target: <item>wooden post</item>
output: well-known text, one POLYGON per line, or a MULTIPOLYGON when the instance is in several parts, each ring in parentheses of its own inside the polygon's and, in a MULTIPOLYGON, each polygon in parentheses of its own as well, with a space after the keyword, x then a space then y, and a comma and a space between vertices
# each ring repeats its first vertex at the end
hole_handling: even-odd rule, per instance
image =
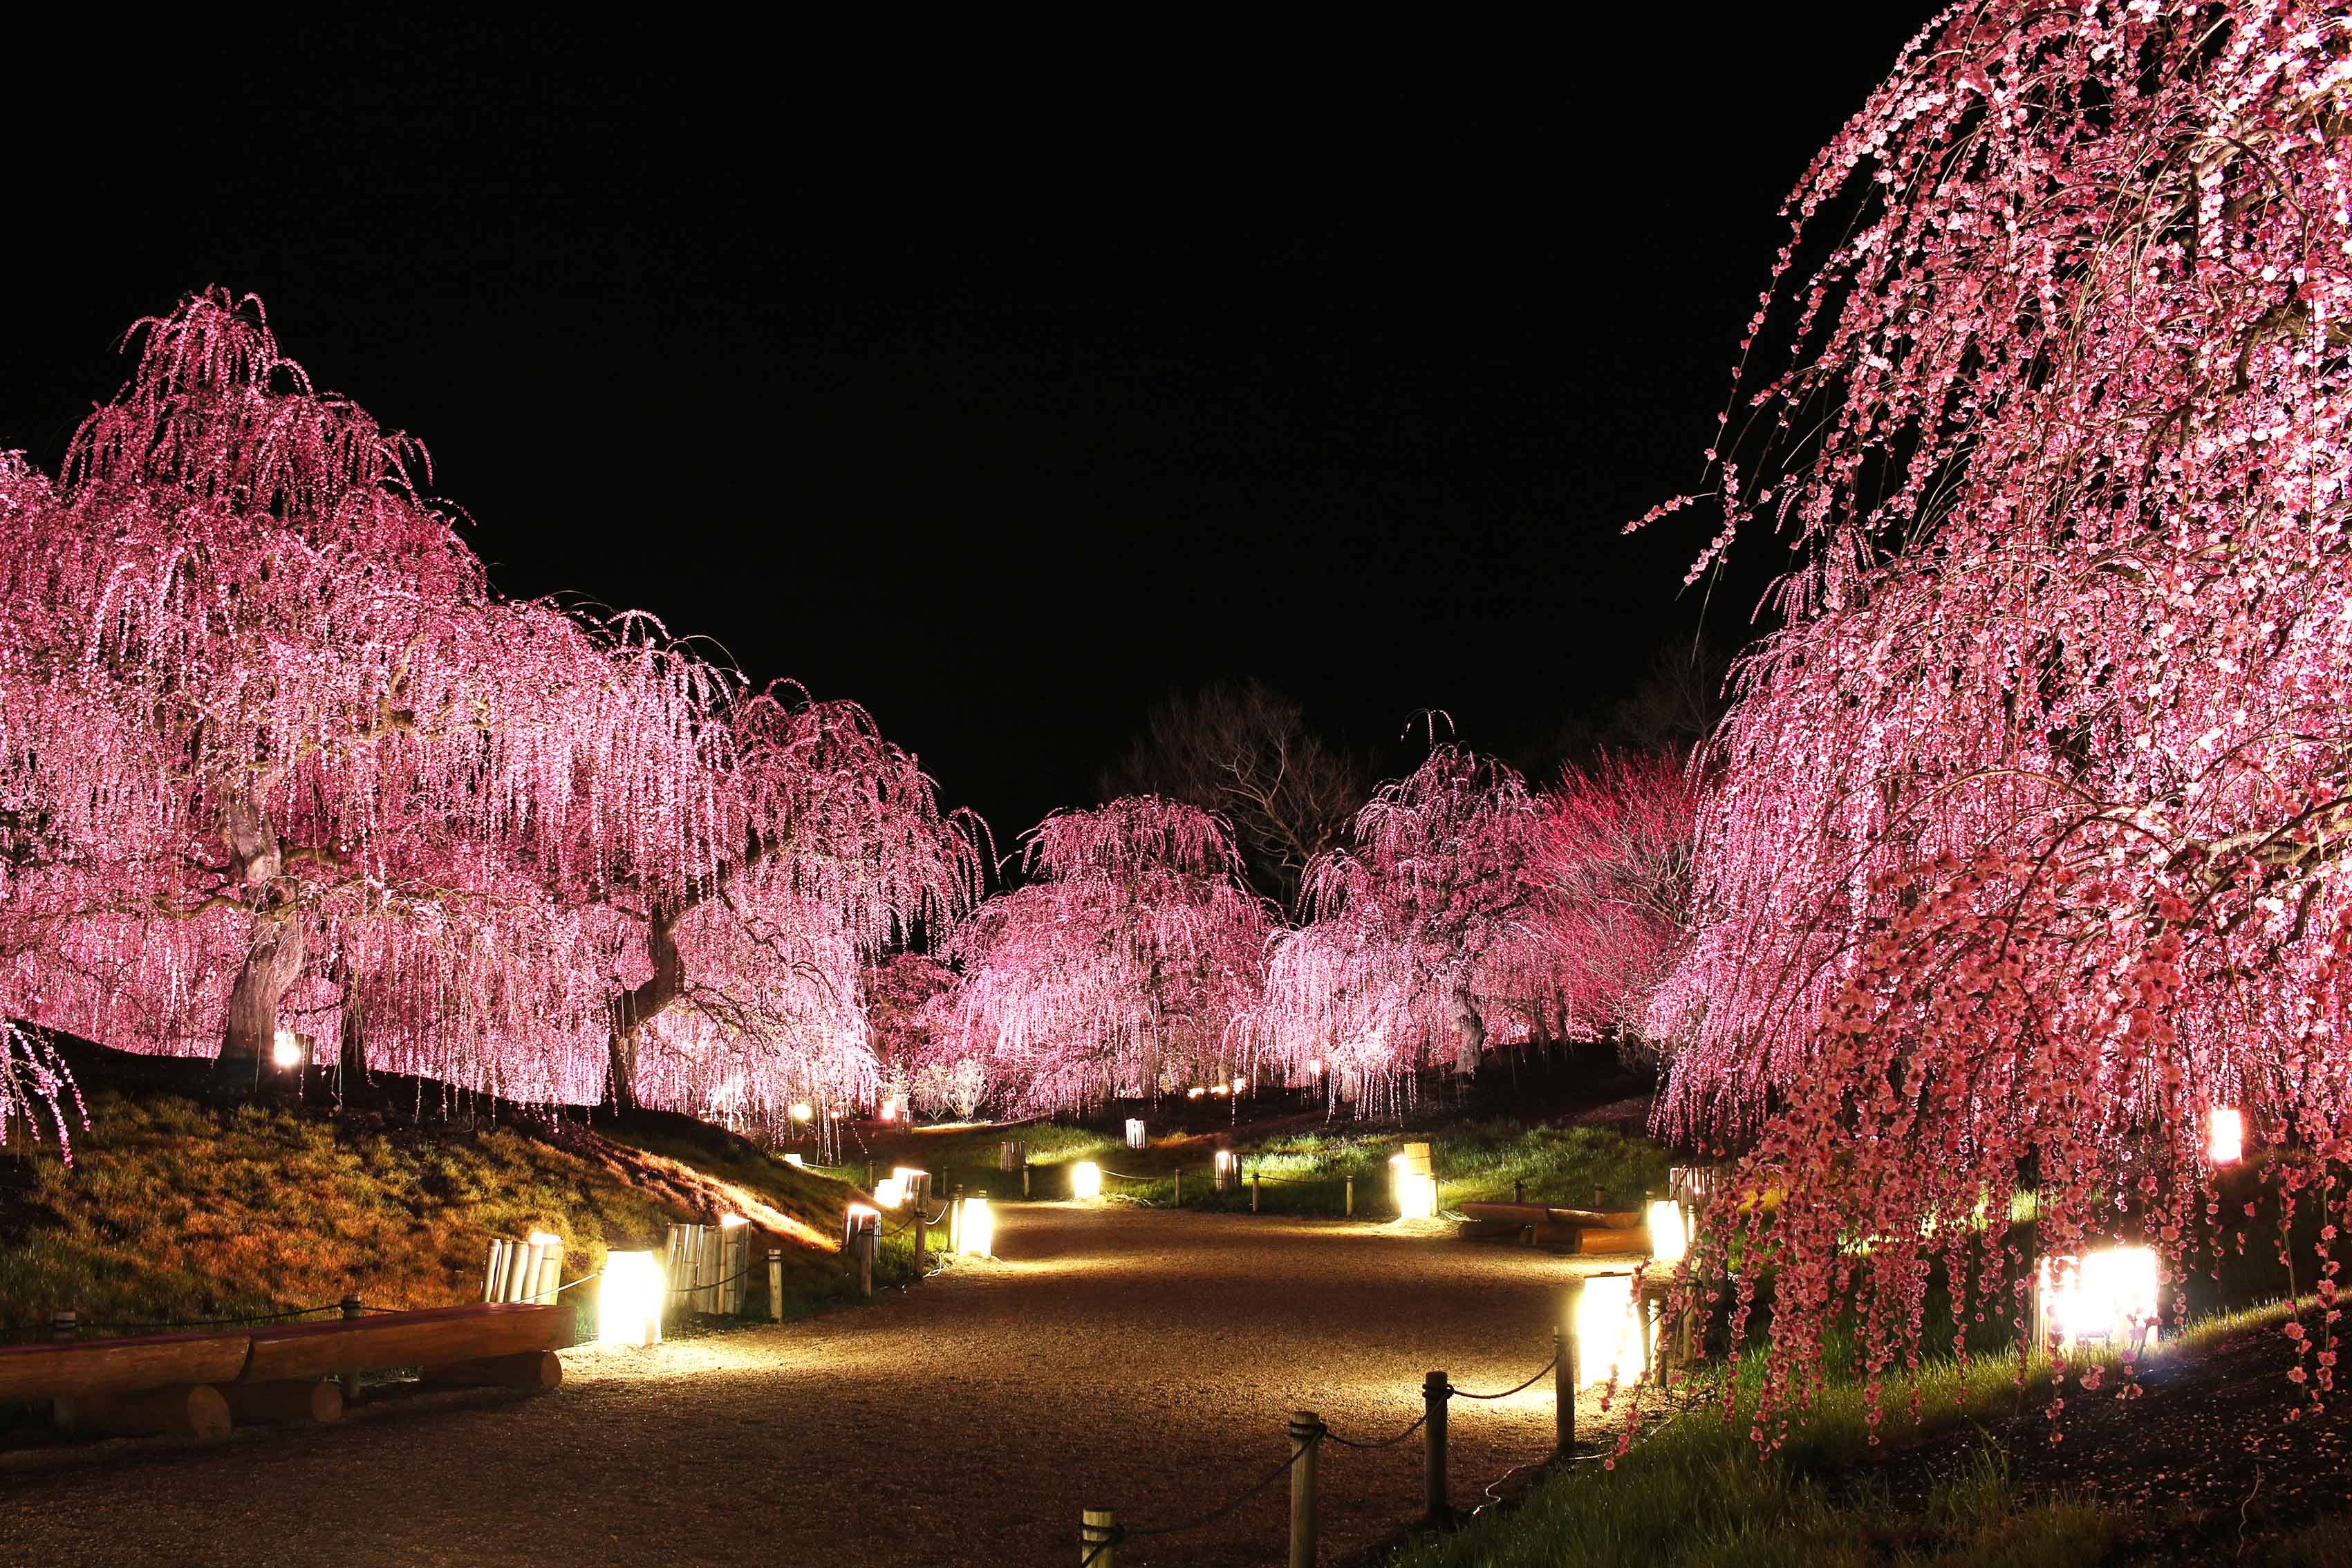
POLYGON ((960 1255, 962 1248, 963 1221, 963 1187, 959 1184, 952 1188, 949 1215, 949 1236, 946 1249, 950 1256, 960 1255))
POLYGON ((1082 1568, 1115 1568, 1117 1522, 1115 1510, 1083 1509, 1080 1546, 1082 1568))
POLYGON ((1182 1205, 1181 1189, 1181 1170, 1180 1165, 1173 1173, 1173 1195, 1171 1206, 1181 1208, 1182 1205))
POLYGON ((782 1252, 781 1248, 771 1247, 767 1253, 767 1271, 770 1317, 772 1321, 779 1322, 782 1321, 782 1252))
POLYGON ((1446 1427, 1447 1402, 1452 1390, 1445 1371, 1433 1370, 1425 1374, 1423 1388, 1425 1413, 1424 1481, 1426 1519, 1435 1523, 1450 1519, 1451 1511, 1446 1494, 1446 1427))
POLYGON ((876 1163, 869 1159, 867 1165, 867 1174, 866 1190, 870 1194, 876 1185, 877 1174, 877 1169, 876 1163))
POLYGON ((1576 1440, 1576 1388, 1578 1378, 1578 1346, 1574 1333, 1568 1328, 1555 1328, 1555 1347, 1556 1453, 1563 1459, 1572 1454, 1576 1440))
POLYGON ((187 1436, 211 1440, 226 1435, 233 1422, 229 1407, 221 1392, 210 1384, 177 1384, 159 1388, 83 1396, 73 1401, 74 1430, 109 1436, 187 1436))
POLYGON ((1516 1179, 1514 1184, 1514 1202, 1523 1204, 1525 1200, 1525 1183, 1523 1179, 1516 1179))
POLYGON ((1252 1214, 1259 1212, 1260 1180, 1258 1173, 1254 1171, 1250 1174, 1252 1203, 1252 1214))
POLYGON ((1344 1205, 1344 1214, 1346 1217, 1352 1219, 1354 1208, 1354 1179, 1351 1173, 1345 1177, 1344 1205))
POLYGON ((918 1184, 912 1200, 914 1205, 913 1228, 915 1268, 919 1278, 927 1266, 927 1226, 923 1207, 927 1195, 924 1184, 918 1184))
POLYGON ((870 1298, 873 1293, 873 1271, 876 1251, 878 1245, 878 1219, 868 1219, 860 1227, 856 1237, 857 1271, 861 1296, 870 1298))
POLYGON ((1021 1167, 1022 1187, 1022 1194, 1024 1201, 1030 1197, 1030 1170, 1024 1157, 1021 1167))
POLYGON ((1318 1412, 1296 1410, 1289 1418, 1288 1432, 1294 1455, 1290 1471, 1290 1500, 1289 1568, 1316 1568, 1318 1553, 1317 1483, 1318 1449, 1323 1428, 1318 1412))
MULTIPOLYGON (((360 1384, 360 1369, 354 1365, 342 1371, 340 1376, 340 1387, 342 1404, 347 1405, 357 1401, 360 1384)), ((355 1321, 362 1316, 362 1302, 356 1290, 343 1295, 339 1304, 342 1320, 346 1321, 355 1321)))

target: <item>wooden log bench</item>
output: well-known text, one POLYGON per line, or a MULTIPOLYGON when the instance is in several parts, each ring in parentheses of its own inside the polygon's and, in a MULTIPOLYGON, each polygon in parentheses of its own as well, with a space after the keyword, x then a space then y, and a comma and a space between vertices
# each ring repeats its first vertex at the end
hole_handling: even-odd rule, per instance
POLYGON ((1638 1253, 1648 1250, 1648 1238, 1640 1213, 1629 1211, 1601 1211, 1531 1203, 1472 1201, 1457 1205, 1465 1217, 1461 1233, 1467 1238, 1509 1237, 1576 1254, 1638 1253))
POLYGON ((125 1436, 172 1434, 217 1437, 235 1421, 312 1424, 340 1417, 344 1395, 333 1380, 415 1366, 431 1383, 548 1389, 561 1383, 561 1364, 553 1352, 572 1343, 571 1307, 518 1303, 475 1304, 208 1333, 151 1335, 0 1347, 0 1402, 51 1401, 61 1428, 125 1436))

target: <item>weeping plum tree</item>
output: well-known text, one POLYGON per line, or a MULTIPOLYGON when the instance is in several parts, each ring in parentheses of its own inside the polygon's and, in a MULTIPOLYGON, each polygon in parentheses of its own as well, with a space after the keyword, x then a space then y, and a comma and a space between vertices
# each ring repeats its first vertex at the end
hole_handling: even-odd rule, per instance
POLYGON ((1552 988, 1559 998, 1561 1037, 1577 1040, 1613 1040, 1628 1058, 1647 1055, 1651 1003, 1684 942, 1700 790, 1692 771, 1673 756, 1652 752, 1608 754, 1588 767, 1572 767, 1536 798, 1524 875, 1541 893, 1529 920, 1549 949, 1552 988))
MULTIPOLYGON (((495 595, 447 516, 419 495, 423 449, 310 383, 279 352, 255 303, 207 293, 150 322, 131 383, 79 428, 59 480, 0 455, 0 1011, 127 1047, 254 1062, 289 1023, 335 1042, 348 1067, 387 1066, 531 1099, 594 1099, 617 1041, 659 1032, 661 1096, 691 1110, 771 1097, 785 1072, 865 1070, 856 966, 900 917, 946 911, 977 853, 942 827, 926 780, 853 710, 743 697, 738 679, 677 651, 642 616, 604 625, 495 595)), ((13 1034, 5 1094, 40 1093, 47 1068, 13 1034)))
POLYGON ((899 952, 867 969, 865 994, 869 1029, 887 1092, 901 1093, 917 1111, 969 1118, 977 1112, 994 1087, 985 1058, 969 1043, 959 1025, 962 980, 950 966, 923 952, 899 952))
POLYGON ((863 965, 920 921, 944 925, 976 899, 981 877, 980 827, 964 814, 944 814, 915 758, 889 743, 856 703, 800 701, 782 688, 730 703, 705 734, 719 811, 719 850, 709 868, 677 887, 656 868, 641 887, 628 877, 614 902, 628 914, 632 984, 611 1004, 611 1079, 616 1100, 638 1099, 700 1114, 773 1120, 796 1099, 833 1102, 870 1097, 877 1081, 860 986, 863 965))
MULTIPOLYGON (((151 322, 131 382, 80 426, 57 484, 12 458, 0 467, 8 520, 0 555, 0 804, 11 825, 2 919, 14 925, 11 1012, 117 1041, 242 1061, 260 1058, 322 931, 397 924, 394 943, 443 944, 452 928, 495 928, 530 945, 502 956, 581 969, 574 921, 540 918, 550 900, 597 874, 594 855, 692 868, 696 817, 669 765, 690 745, 698 670, 655 648, 614 658, 618 639, 546 605, 499 601, 446 518, 415 491, 425 454, 341 398, 320 395, 278 351, 256 307, 208 293, 151 322)), ((499 1009, 477 967, 471 993, 429 999, 444 1024, 495 1026, 499 1009)), ((415 954, 345 942, 389 963, 415 954)))
MULTIPOLYGON (((2280 1250, 2294 1288, 2319 1291, 2321 1326, 2290 1325, 2294 1377, 2315 1401, 2332 1386, 2337 1280, 2327 1244, 2351 1213, 2352 1054, 2343 1038, 2352 841, 2352 36, 2329 3, 1958 4, 1918 37, 1790 196, 1791 237, 1751 328, 1731 426, 1711 458, 1723 521, 1699 570, 1745 530, 1776 525, 1802 552, 1773 599, 1783 626, 1744 665, 1705 817, 1692 946, 1658 997, 1657 1021, 1682 1040, 1661 1114, 1673 1134, 1748 1149, 1725 1201, 1784 1193, 1774 1215, 1724 1208, 1703 1273, 1731 1246, 1769 1248, 1776 1264, 1763 1438, 1822 1376, 1825 1328, 1850 1309, 1869 1387, 1918 1357, 1928 1283, 1940 1266, 1966 1318, 2015 1313, 2023 1289, 1999 1226, 2022 1181, 2038 1184, 2041 1249, 2066 1254, 2116 1230, 2154 1241, 2180 1279, 2222 1217, 2201 1133, 2210 1107, 2240 1107, 2286 1203, 2326 1209, 2318 1253, 2280 1250)), ((1729 1306, 1744 1332, 1753 1271, 1729 1306)))
POLYGON ((1412 775, 1381 787, 1354 818, 1347 844, 1317 858, 1307 870, 1303 898, 1310 922, 1278 938, 1270 962, 1265 1025, 1297 1074, 1320 1063, 1334 1093, 1356 1098, 1436 1064, 1471 1074, 1487 1047, 1558 1036, 1561 1010, 1553 955, 1535 926, 1543 892, 1528 876, 1528 853, 1538 816, 1535 800, 1516 771, 1451 745, 1439 745, 1412 775))
POLYGON ((962 1029, 1027 1110, 1083 1109, 1113 1096, 1142 1096, 1248 1070, 1252 1057, 1249 1026, 1261 990, 1271 907, 1246 888, 1231 833, 1222 819, 1192 805, 1148 795, 1051 816, 1030 833, 1022 857, 1028 884, 987 900, 953 939, 950 950, 963 974, 962 1029))

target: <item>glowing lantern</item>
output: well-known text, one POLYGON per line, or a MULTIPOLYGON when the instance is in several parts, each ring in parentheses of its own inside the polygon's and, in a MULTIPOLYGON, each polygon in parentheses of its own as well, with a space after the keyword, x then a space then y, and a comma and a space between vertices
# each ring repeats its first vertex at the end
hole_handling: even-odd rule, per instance
POLYGON ((901 1178, 895 1174, 877 1184, 873 1193, 877 1204, 883 1207, 895 1209, 902 1205, 906 1196, 901 1178))
POLYGON ((1209 1087, 1209 1093, 1213 1096, 1220 1097, 1226 1096, 1230 1091, 1225 1084, 1221 1082, 1209 1087))
POLYGON ((1680 1204, 1670 1199, 1653 1199, 1646 1204, 1645 1223, 1653 1256, 1657 1264, 1668 1266, 1677 1264, 1686 1257, 1692 1238, 1686 1213, 1680 1204))
POLYGON ((812 1119, 813 1110, 810 1105, 805 1102, 795 1102, 789 1109, 790 1117, 796 1123, 805 1124, 812 1119))
POLYGON ((2243 1120, 2242 1112, 2234 1108, 2214 1107, 2209 1110, 2209 1135, 2208 1158, 2216 1166, 2237 1163, 2243 1156, 2243 1120))
POLYGON ((600 1286, 598 1341, 648 1346, 660 1343, 662 1309, 667 1291, 661 1268, 651 1251, 609 1252, 603 1270, 600 1286))
POLYGON ((1319 1079, 1323 1072, 1323 1063, 1318 1059, 1310 1059, 1306 1065, 1306 1070, 1308 1077, 1319 1079))
POLYGON ((787 1163, 796 1168, 805 1168, 805 1163, 803 1156, 797 1152, 787 1152, 783 1157, 787 1163))
POLYGON ((1147 1123, 1141 1119, 1128 1119, 1126 1125, 1127 1146, 1133 1151, 1146 1148, 1148 1141, 1147 1123))
POLYGON ((961 1256, 992 1257, 993 1221, 992 1210, 986 1196, 971 1196, 961 1200, 961 1215, 958 1237, 958 1251, 961 1256))
POLYGON ((2045 1258, 2042 1260, 2036 1305, 2042 1343, 2068 1349, 2095 1339, 2119 1352, 2137 1352, 2153 1333, 2159 1310, 2160 1268, 2155 1249, 2146 1247, 2116 1247, 2077 1257, 2045 1258))
POLYGON ((1192 1086, 1186 1090, 1187 1098, 1196 1100, 1202 1097, 1206 1092, 1204 1088, 1198 1086, 1192 1086))
POLYGON ((897 1189, 902 1202, 910 1200, 919 1202, 928 1194, 929 1177, 928 1172, 920 1168, 906 1167, 893 1167, 890 1179, 897 1184, 897 1189))
POLYGON ((1241 1078, 1236 1078, 1232 1082, 1231 1089, 1235 1093, 1241 1093, 1245 1089, 1247 1079, 1241 1078))
POLYGON ((1214 1181, 1216 1189, 1222 1191, 1234 1184, 1239 1175, 1238 1156, 1234 1151, 1221 1149, 1214 1152, 1214 1181))
POLYGON ((1629 1273, 1588 1276, 1571 1294, 1574 1332, 1579 1344, 1578 1389, 1613 1382, 1622 1386, 1638 1384, 1648 1368, 1647 1346, 1633 1292, 1633 1279, 1629 1273))
POLYGON ((281 1029, 275 1032, 273 1038, 272 1058, 275 1066, 280 1069, 292 1070, 303 1066, 305 1053, 300 1037, 290 1031, 281 1029))
POLYGON ((1425 1142, 1407 1143, 1403 1152, 1391 1158, 1392 1194, 1402 1219, 1428 1219, 1436 1216, 1436 1191, 1429 1144, 1425 1142))
POLYGON ((893 1122, 898 1119, 898 1102, 895 1096, 883 1099, 880 1102, 878 1110, 878 1120, 883 1122, 893 1122))
POLYGON ((1072 1169, 1071 1185, 1073 1197, 1079 1199, 1097 1199, 1101 1192, 1101 1173, 1097 1164, 1089 1161, 1082 1161, 1075 1163, 1072 1169))

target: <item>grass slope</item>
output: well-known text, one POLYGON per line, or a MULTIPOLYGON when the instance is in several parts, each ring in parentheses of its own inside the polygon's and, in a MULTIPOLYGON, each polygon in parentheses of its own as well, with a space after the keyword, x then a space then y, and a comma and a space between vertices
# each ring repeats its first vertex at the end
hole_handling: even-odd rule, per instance
MULTIPOLYGON (((610 1249, 662 1247, 669 1223, 740 1211, 761 1231, 753 1247, 784 1248, 788 1316, 844 1295, 849 1285, 835 1249, 843 1205, 856 1194, 846 1184, 792 1166, 723 1131, 676 1117, 634 1116, 589 1127, 473 1101, 469 1114, 401 1111, 397 1088, 364 1109, 292 1103, 220 1104, 203 1092, 203 1065, 154 1061, 77 1045, 70 1058, 89 1113, 68 1166, 54 1147, 13 1137, 0 1152, 0 1330, 37 1331, 56 1310, 75 1310, 86 1322, 151 1322, 285 1310, 330 1303, 354 1288, 368 1304, 409 1309, 478 1299, 488 1240, 546 1230, 565 1237, 567 1281, 594 1273, 610 1249)), ((904 1247, 884 1250, 882 1279, 902 1283, 913 1272, 904 1247)), ((751 1279, 752 1302, 765 1308, 765 1270, 751 1279)))

